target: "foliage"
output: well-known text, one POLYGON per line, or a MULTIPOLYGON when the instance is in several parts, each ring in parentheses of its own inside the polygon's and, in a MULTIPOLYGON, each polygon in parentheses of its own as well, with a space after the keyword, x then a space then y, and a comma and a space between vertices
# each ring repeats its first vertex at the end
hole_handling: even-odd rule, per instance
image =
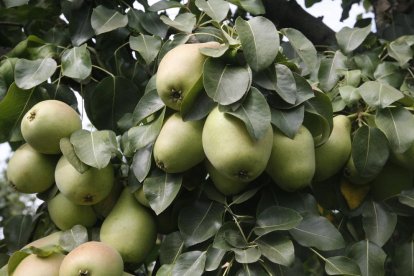
MULTIPOLYGON (((77 109, 76 92, 80 94, 88 117, 96 129, 78 131, 62 142, 62 151, 81 172, 86 165, 102 169, 109 161, 116 166, 117 178, 134 192, 142 188, 155 215, 171 212, 177 217, 175 229, 159 239, 160 245, 144 265, 128 264, 127 271, 147 271, 153 267, 153 275, 199 275, 204 274, 246 275, 399 275, 412 271, 413 189, 402 191, 382 201, 370 193, 354 209, 347 205, 349 199, 340 190, 347 172, 343 167, 336 175, 322 183, 314 183, 303 190, 292 192, 282 191, 265 172, 239 194, 226 197, 214 188, 202 164, 181 175, 170 175, 156 168, 152 159, 152 147, 165 119, 171 112, 158 97, 155 86, 155 78, 159 62, 170 49, 184 43, 214 41, 221 42, 220 48, 200 50, 208 57, 204 65, 203 84, 205 91, 191 103, 184 102, 180 112, 186 120, 203 119, 217 103, 221 110, 243 121, 253 140, 262 136, 268 121, 292 139, 302 124, 310 130, 317 146, 323 145, 329 137, 333 126, 333 115, 344 114, 352 120, 352 156, 357 172, 363 177, 373 177, 379 174, 393 154, 406 152, 414 142, 414 80, 413 65, 414 37, 408 34, 392 41, 378 39, 369 25, 362 28, 345 28, 336 34, 337 44, 320 51, 299 31, 291 28, 278 29, 263 16, 261 1, 228 1, 238 6, 236 11, 230 10, 228 2, 223 0, 196 0, 184 4, 174 1, 160 1, 149 7, 146 1, 139 1, 145 11, 134 8, 132 0, 118 1, 47 1, 3 1, 0 7, 0 17, 10 23, 0 29, 0 42, 11 49, 0 60, 0 141, 17 145, 23 141, 20 131, 21 116, 38 101, 58 98, 77 109), (173 19, 164 11, 178 7, 180 13, 173 19)), ((34 238, 47 233, 53 228, 43 204, 34 216, 20 216, 5 225, 2 252, 9 255, 34 238), (9 233, 24 233, 17 238, 9 233)), ((85 241, 85 229, 75 228, 73 242, 85 241)), ((10 257, 9 266, 15 266, 21 259, 22 250, 10 257)), ((57 192, 53 189, 37 196, 45 201, 57 192)), ((89 232, 89 240, 95 237, 100 221, 89 232)), ((69 252, 72 239, 67 239, 64 246, 69 252)))

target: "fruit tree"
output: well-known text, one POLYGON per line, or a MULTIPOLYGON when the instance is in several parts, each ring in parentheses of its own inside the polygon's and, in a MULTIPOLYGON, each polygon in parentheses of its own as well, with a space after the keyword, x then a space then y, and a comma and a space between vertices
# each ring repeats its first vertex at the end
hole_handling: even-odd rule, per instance
MULTIPOLYGON (((6 195, 34 195, 39 204, 35 210, 12 216, 11 200, 0 197, 3 235, 0 244, 0 275, 65 275, 92 276, 151 275, 414 275, 414 9, 412 1, 364 1, 365 8, 374 10, 375 20, 359 18, 354 28, 345 27, 336 33, 304 10, 295 1, 275 0, 201 0, 148 2, 144 0, 1 0, 0 8, 0 142, 9 144, 13 150, 5 171, 6 195), (82 126, 83 118, 88 118, 92 125, 82 126)), ((347 17, 352 4, 360 2, 342 0, 343 18, 347 17)), ((318 1, 308 0, 305 4, 310 7, 318 1)))

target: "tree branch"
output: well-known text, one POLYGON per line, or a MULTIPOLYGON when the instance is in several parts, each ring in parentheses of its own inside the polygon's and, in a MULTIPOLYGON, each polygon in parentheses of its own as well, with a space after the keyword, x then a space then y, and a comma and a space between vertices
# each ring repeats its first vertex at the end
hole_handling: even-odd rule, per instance
POLYGON ((310 40, 316 45, 332 45, 335 41, 335 32, 322 22, 321 18, 317 18, 311 15, 307 12, 294 0, 286 1, 288 0, 263 0, 266 10, 265 16, 270 20, 279 28, 291 27, 299 30, 310 40))

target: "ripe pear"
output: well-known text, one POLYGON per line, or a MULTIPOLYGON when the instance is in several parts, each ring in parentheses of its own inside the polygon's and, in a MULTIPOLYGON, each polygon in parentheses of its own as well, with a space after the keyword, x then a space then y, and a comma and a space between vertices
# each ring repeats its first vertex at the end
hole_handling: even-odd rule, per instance
POLYGON ((70 136, 73 132, 82 128, 81 119, 77 112, 71 107, 62 101, 54 100, 46 100, 38 103, 31 108, 24 116, 21 122, 21 130, 24 140, 28 143, 35 149, 40 152, 46 154, 60 154, 60 147, 59 142, 61 138, 70 136))
POLYGON ((391 152, 390 159, 392 162, 407 169, 414 171, 414 142, 405 152, 401 153, 399 153, 391 152))
POLYGON ((30 145, 26 143, 19 147, 14 153, 9 161, 7 168, 7 177, 10 185, 18 191, 24 193, 39 193, 44 191, 51 187, 54 183, 54 173, 57 160, 54 156, 50 156, 40 153, 33 149, 30 145))
POLYGON ((59 253, 55 253, 47 257, 39 257, 34 254, 29 255, 20 262, 12 274, 12 276, 29 276, 27 275, 34 276, 60 276, 59 271, 60 266, 65 256, 65 255, 59 253))
POLYGON ((175 113, 167 119, 160 132, 155 142, 153 152, 155 161, 158 167, 168 173, 178 173, 186 171, 201 162, 205 157, 202 145, 202 133, 204 121, 203 120, 191 121, 183 121, 179 113, 175 113))
POLYGON ((91 206, 82 205, 78 205, 67 199, 61 192, 54 197, 48 201, 47 206, 50 218, 59 229, 64 230, 70 229, 74 226, 79 224, 86 227, 90 227, 94 225, 97 219, 96 215, 91 206))
POLYGON ((270 124, 264 135, 258 140, 253 139, 249 134, 244 123, 239 119, 231 115, 219 111, 218 107, 215 107, 208 116, 205 123, 202 134, 202 138, 203 148, 207 158, 214 168, 222 174, 236 181, 250 182, 261 174, 265 169, 271 153, 273 138, 272 128, 270 124))
POLYGON ((322 181, 327 179, 341 170, 345 165, 349 158, 351 151, 351 139, 350 135, 351 129, 351 122, 345 115, 338 115, 333 118, 333 128, 329 138, 324 144, 315 149, 315 159, 316 163, 314 181, 322 181))
POLYGON ((116 249, 121 255, 124 262, 135 263, 139 263, 143 262, 155 244, 157 232, 156 225, 153 215, 148 209, 140 204, 126 187, 122 192, 116 204, 110 213, 106 218, 103 223, 100 230, 100 240, 116 249))
POLYGON ((216 169, 215 169, 209 161, 206 161, 206 167, 208 174, 217 190, 226 196, 235 195, 241 192, 248 186, 249 182, 245 182, 238 179, 233 179, 222 174, 216 169))
POLYGON ((369 184, 369 182, 373 180, 376 176, 376 175, 371 176, 367 177, 365 176, 361 176, 357 169, 356 168, 353 160, 352 155, 351 155, 344 169, 344 176, 347 180, 353 184, 358 185, 364 185, 369 184))
POLYGON ((411 170, 407 170, 407 169, 394 164, 391 162, 387 162, 383 168, 373 181, 370 184, 371 188, 371 192, 375 200, 380 201, 385 200, 394 196, 398 195, 402 190, 409 189, 413 188, 414 172, 411 170))
POLYGON ((301 126, 293 139, 289 138, 278 129, 274 128, 273 135, 273 145, 271 155, 267 166, 266 171, 280 188, 287 191, 295 191, 303 188, 309 185, 311 182, 315 172, 315 149, 313 137, 309 130, 305 127, 301 126))
POLYGON ((78 246, 66 255, 60 267, 59 276, 122 276, 124 267, 123 261, 119 253, 112 247, 102 242, 94 241, 89 241, 78 246))
POLYGON ((156 88, 160 97, 165 104, 167 106, 175 110, 180 110, 183 99, 188 96, 189 90, 202 90, 202 81, 203 65, 206 57, 200 53, 199 49, 204 47, 211 48, 217 48, 220 44, 216 42, 207 42, 205 43, 185 44, 179 45, 172 49, 164 56, 159 64, 156 79, 156 88))
POLYGON ((65 156, 62 156, 59 160, 56 166, 55 177, 56 184, 60 192, 73 202, 80 205, 92 205, 99 202, 109 195, 113 186, 114 178, 113 166, 109 163, 107 167, 100 169, 91 167, 85 172, 81 174, 72 166, 65 156))

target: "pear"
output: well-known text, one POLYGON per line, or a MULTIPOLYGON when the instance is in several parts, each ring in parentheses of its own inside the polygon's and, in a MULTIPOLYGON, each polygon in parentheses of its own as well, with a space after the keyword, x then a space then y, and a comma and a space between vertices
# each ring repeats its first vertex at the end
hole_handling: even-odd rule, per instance
POLYGON ((296 191, 310 185, 315 172, 315 149, 313 137, 309 130, 305 126, 301 126, 293 139, 289 138, 279 130, 275 128, 273 132, 273 145, 270 158, 267 166, 266 171, 280 188, 287 191, 296 191))
POLYGON ((122 184, 115 181, 113 186, 109 195, 102 200, 97 203, 97 204, 91 206, 99 218, 104 218, 108 215, 115 205, 121 193, 123 188, 122 184))
POLYGON ((388 161, 380 172, 370 184, 371 188, 371 192, 375 200, 380 201, 385 200, 392 197, 397 195, 404 190, 413 188, 414 172, 412 171, 394 164, 388 161))
POLYGON ((82 205, 78 205, 74 203, 68 199, 61 193, 60 193, 48 201, 47 206, 50 218, 55 224, 58 228, 62 230, 66 230, 71 228, 76 225, 80 224, 86 227, 90 227, 94 225, 97 219, 96 215, 91 206, 82 205))
POLYGON ((47 257, 40 257, 34 254, 29 255, 20 262, 12 274, 12 276, 29 276, 27 275, 34 276, 60 276, 59 272, 60 266, 65 256, 65 255, 59 253, 55 253, 47 257))
POLYGON ((150 207, 149 201, 148 200, 145 195, 143 188, 143 186, 142 186, 133 193, 137 201, 142 205, 146 207, 150 207))
POLYGON ((42 154, 33 149, 30 145, 26 143, 19 147, 14 153, 10 159, 7 168, 7 177, 10 185, 18 191, 24 193, 38 193, 48 190, 54 183, 54 173, 57 159, 53 156, 50 156, 42 154))
POLYGON ((62 156, 57 163, 55 173, 55 178, 56 184, 60 192, 73 202, 80 205, 92 205, 99 202, 109 195, 113 186, 114 178, 113 166, 109 163, 104 169, 99 169, 91 167, 85 172, 81 174, 72 166, 65 156, 62 156))
POLYGON ((36 150, 45 154, 60 154, 60 147, 59 142, 61 138, 68 137, 74 132, 82 128, 82 125, 80 117, 76 111, 66 103, 56 100, 46 100, 38 103, 31 108, 24 116, 21 122, 21 130, 24 140, 32 146, 36 150))
POLYGON ((253 139, 249 134, 244 123, 239 119, 231 115, 219 111, 218 107, 215 107, 210 113, 207 118, 203 128, 202 137, 203 148, 207 158, 214 168, 222 174, 236 181, 250 182, 261 174, 265 169, 271 153, 273 138, 272 128, 270 124, 262 137, 257 140, 253 139))
POLYGON ((208 174, 217 190, 226 196, 235 195, 241 192, 248 186, 249 182, 245 182, 238 179, 233 179, 222 174, 216 169, 215 169, 209 161, 206 161, 206 167, 208 174))
POLYGON ((31 246, 38 248, 47 247, 59 244, 60 238, 62 234, 62 231, 57 231, 46 236, 31 242, 23 247, 24 248, 33 247, 31 246))
POLYGON ((345 115, 338 115, 333 118, 333 128, 329 138, 324 144, 315 149, 315 159, 316 163, 314 181, 322 181, 327 179, 337 173, 344 167, 348 160, 351 152, 351 139, 350 135, 351 129, 351 122, 345 115))
POLYGON ((204 121, 203 120, 191 121, 183 121, 179 113, 175 113, 167 119, 160 132, 155 142, 153 153, 157 166, 166 172, 171 173, 178 173, 186 171, 201 162, 205 157, 202 145, 202 133, 204 121))
POLYGON ((414 171, 414 142, 405 152, 401 153, 399 153, 391 152, 390 159, 392 162, 400 166, 410 170, 414 171))
POLYGON ((124 267, 123 261, 119 253, 112 247, 102 242, 94 241, 90 241, 80 245, 74 249, 64 258, 60 267, 59 276, 122 276, 124 267))
POLYGON ((157 232, 156 225, 153 215, 148 209, 140 204, 126 187, 122 192, 116 204, 110 213, 106 218, 103 223, 100 230, 100 240, 116 249, 121 255, 124 261, 124 262, 135 263, 139 263, 143 262, 155 244, 157 232))
POLYGON ((162 59, 159 64, 156 79, 156 88, 160 97, 165 104, 167 106, 175 110, 180 110, 183 99, 188 96, 194 96, 189 94, 189 92, 195 92, 202 89, 202 80, 203 66, 206 56, 202 55, 199 50, 201 48, 217 48, 220 44, 216 42, 205 42, 207 43, 184 44, 178 45, 167 53, 162 59))

